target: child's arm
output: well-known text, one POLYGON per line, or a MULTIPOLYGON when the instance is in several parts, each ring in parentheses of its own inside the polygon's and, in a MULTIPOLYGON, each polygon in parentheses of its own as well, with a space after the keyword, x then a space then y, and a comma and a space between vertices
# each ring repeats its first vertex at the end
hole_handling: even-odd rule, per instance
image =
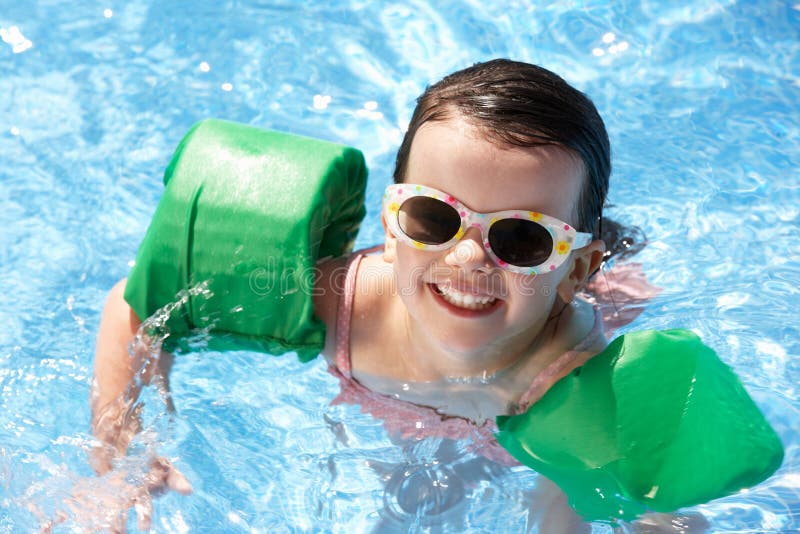
POLYGON ((783 444, 731 369, 692 332, 684 330, 630 332, 616 339, 600 354, 589 360, 582 368, 561 380, 523 414, 498 418, 498 441, 517 459, 554 481, 568 496, 573 507, 587 519, 631 519, 647 511, 669 512, 715 499, 762 482, 780 466, 783 456, 783 444))
POLYGON ((121 398, 128 388, 132 387, 136 373, 144 367, 144 358, 148 355, 141 351, 129 354, 129 349, 141 322, 122 296, 125 290, 125 278, 112 288, 108 295, 100 322, 100 328, 97 334, 97 344, 94 363, 94 378, 92 382, 91 404, 92 412, 92 427, 95 431, 100 413, 113 402, 121 398))
MULTIPOLYGON (((106 452, 124 454, 130 439, 136 430, 123 427, 134 423, 132 418, 125 417, 127 411, 139 393, 135 379, 137 373, 144 369, 148 353, 144 351, 128 352, 141 321, 124 300, 123 296, 126 280, 123 279, 114 286, 109 293, 104 307, 97 338, 93 380, 91 393, 92 431, 104 443, 110 445, 114 449, 106 452)), ((100 475, 111 469, 109 454, 93 456, 94 468, 100 475)))
MULTIPOLYGON (((96 472, 102 476, 111 470, 114 458, 125 454, 132 438, 139 430, 139 420, 134 411, 134 406, 142 386, 147 384, 158 373, 167 376, 171 355, 164 353, 153 359, 148 347, 132 345, 141 322, 123 298, 126 280, 122 279, 112 288, 107 298, 101 319, 97 340, 91 396, 92 432, 104 444, 91 452, 91 462, 96 472)), ((126 509, 135 506, 141 525, 149 523, 151 508, 150 494, 169 488, 185 495, 191 492, 191 485, 182 473, 173 467, 170 462, 162 458, 154 458, 144 486, 133 492, 130 501, 122 504, 121 517, 126 509)))

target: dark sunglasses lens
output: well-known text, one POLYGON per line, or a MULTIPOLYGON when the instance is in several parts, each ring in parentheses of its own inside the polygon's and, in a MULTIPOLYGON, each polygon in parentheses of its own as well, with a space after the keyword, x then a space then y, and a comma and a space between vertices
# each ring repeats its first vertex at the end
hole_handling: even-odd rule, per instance
POLYGON ((543 226, 533 221, 521 219, 514 219, 510 218, 497 221, 489 229, 489 241, 491 248, 497 257, 512 265, 523 267, 534 267, 544 263, 551 254, 553 249, 553 240, 549 231, 543 226))
POLYGON ((461 222, 459 214, 453 207, 442 201, 433 198, 420 196, 407 199, 400 207, 398 214, 398 219, 401 230, 412 239, 418 242, 435 245, 447 242, 458 232, 461 222))

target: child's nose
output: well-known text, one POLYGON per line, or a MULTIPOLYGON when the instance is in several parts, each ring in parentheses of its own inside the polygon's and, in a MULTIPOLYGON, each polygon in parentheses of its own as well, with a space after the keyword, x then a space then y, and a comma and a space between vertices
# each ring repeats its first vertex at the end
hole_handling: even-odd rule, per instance
POLYGON ((480 231, 477 227, 473 227, 468 230, 457 244, 450 250, 445 258, 445 262, 450 266, 476 270, 484 268, 492 268, 492 261, 482 244, 482 236, 480 231))

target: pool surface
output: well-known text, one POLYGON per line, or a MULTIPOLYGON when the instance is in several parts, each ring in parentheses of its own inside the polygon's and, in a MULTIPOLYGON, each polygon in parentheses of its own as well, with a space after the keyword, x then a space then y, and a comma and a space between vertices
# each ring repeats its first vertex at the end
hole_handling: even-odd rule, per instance
MULTIPOLYGON (((179 138, 198 119, 217 117, 346 143, 363 149, 369 163, 368 212, 357 246, 380 243, 379 203, 415 99, 427 83, 474 62, 500 56, 535 62, 557 72, 593 98, 609 128, 614 158, 609 215, 643 230, 650 242, 637 257, 651 281, 664 289, 628 329, 683 327, 697 331, 736 371, 781 438, 787 451, 782 469, 758 487, 686 511, 704 516, 710 532, 800 532, 800 320, 800 3, 772 1, 506 2, 436 1, 377 2, 221 1, 0 1, 0 490, 0 532, 31 532, 59 513, 65 518, 55 532, 101 528, 104 503, 85 495, 121 498, 121 488, 94 476, 86 457, 92 443, 88 399, 98 321, 108 288, 125 276, 162 191, 161 175, 179 138)), ((195 485, 192 496, 166 495, 155 502, 153 532, 549 532, 545 480, 526 468, 505 468, 470 453, 467 441, 391 439, 380 422, 350 405, 330 405, 340 389, 320 359, 305 365, 292 356, 202 352, 179 355, 170 380, 177 411, 169 414, 156 387, 142 395, 145 429, 120 472, 135 483, 150 449, 171 458, 195 485)), ((611 532, 611 526, 600 522, 584 526, 588 532, 611 532)))

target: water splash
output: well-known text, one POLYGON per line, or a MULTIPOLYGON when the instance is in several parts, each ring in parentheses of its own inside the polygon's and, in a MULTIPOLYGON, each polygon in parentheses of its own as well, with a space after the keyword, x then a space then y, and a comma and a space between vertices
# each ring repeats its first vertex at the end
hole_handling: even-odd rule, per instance
MULTIPOLYGON (((44 533, 56 528, 67 527, 89 531, 117 529, 126 524, 129 510, 140 506, 151 497, 144 488, 153 486, 154 471, 173 468, 169 462, 160 457, 159 451, 170 443, 173 407, 165 371, 169 370, 171 355, 162 350, 163 343, 170 335, 168 324, 171 317, 184 312, 186 304, 194 297, 211 298, 208 283, 204 282, 179 293, 174 300, 158 310, 141 324, 129 345, 128 352, 134 364, 134 377, 119 397, 99 409, 96 405, 99 399, 98 384, 93 381, 90 399, 93 409, 93 435, 61 436, 57 442, 87 456, 97 476, 82 474, 82 470, 74 471, 65 463, 58 463, 43 455, 31 454, 21 462, 38 466, 37 472, 20 496, 3 501, 3 506, 18 516, 27 513, 35 519, 44 533)), ((7 481, 14 477, 13 463, 3 461, 0 472, 8 471, 7 481)), ((198 334, 207 336, 211 326, 198 334)))

